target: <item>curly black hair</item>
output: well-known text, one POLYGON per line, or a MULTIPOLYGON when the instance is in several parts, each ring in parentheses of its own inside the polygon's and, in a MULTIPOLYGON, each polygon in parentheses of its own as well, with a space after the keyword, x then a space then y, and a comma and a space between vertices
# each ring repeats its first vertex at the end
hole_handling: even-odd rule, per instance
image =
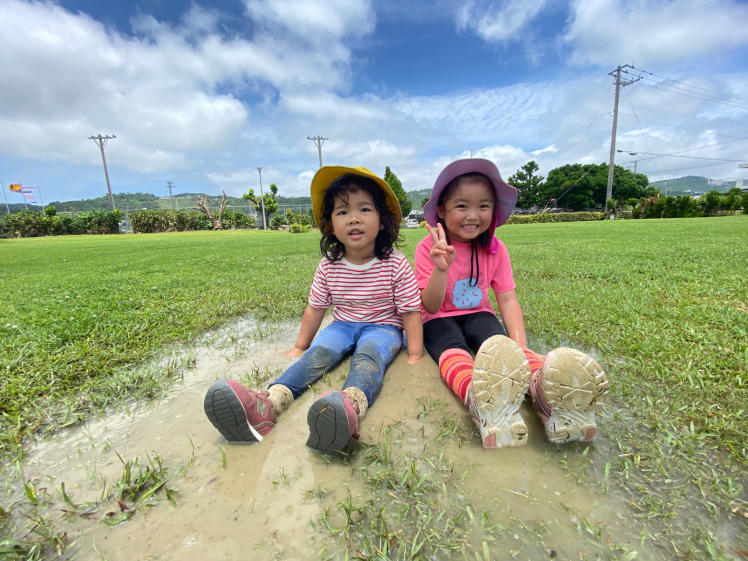
MULTIPOLYGON (((452 194, 459 184, 460 180, 465 179, 479 180, 485 182, 493 196, 494 192, 494 188, 490 179, 483 174, 476 172, 469 172, 461 175, 453 179, 441 193, 437 205, 438 206, 444 207, 445 202, 452 194)), ((489 229, 479 235, 477 239, 479 245, 484 248, 488 248, 494 235, 494 232, 489 229)), ((441 224, 448 239, 448 233, 444 219, 437 216, 438 220, 441 224)), ((494 200, 494 205, 498 204, 498 201, 494 200)))
POLYGON ((389 258, 395 246, 401 241, 399 233, 399 223, 394 215, 387 206, 385 194, 380 186, 370 178, 353 174, 345 174, 332 182, 328 187, 323 198, 320 225, 322 236, 320 243, 320 248, 323 255, 333 262, 342 259, 345 253, 345 247, 334 234, 332 228, 332 214, 336 197, 347 201, 348 193, 360 190, 369 194, 379 215, 382 228, 375 239, 375 254, 378 259, 383 260, 389 258))

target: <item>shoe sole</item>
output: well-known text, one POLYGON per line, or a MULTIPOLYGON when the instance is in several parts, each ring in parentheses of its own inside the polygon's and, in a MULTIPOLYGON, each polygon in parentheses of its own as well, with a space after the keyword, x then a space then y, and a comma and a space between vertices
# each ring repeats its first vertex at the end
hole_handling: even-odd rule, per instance
POLYGON ((543 395, 552 412, 545 424, 547 437, 552 442, 560 444, 575 441, 590 442, 596 434, 596 414, 601 411, 603 404, 607 401, 608 381, 602 368, 594 359, 582 352, 572 348, 558 348, 550 352, 546 358, 542 386, 543 395))
POLYGON ((226 380, 213 383, 207 392, 204 401, 204 407, 205 413, 209 420, 227 441, 236 443, 261 442, 263 437, 248 423, 246 412, 240 400, 226 380))
POLYGON ((521 446, 527 444, 527 427, 519 412, 520 406, 524 399, 529 387, 530 377, 529 365, 522 349, 508 337, 497 335, 486 340, 481 346, 475 358, 472 381, 472 389, 480 420, 479 428, 484 448, 499 448, 509 446, 521 446))
POLYGON ((340 394, 332 393, 321 397, 314 402, 308 411, 307 418, 309 429, 309 435, 306 445, 311 448, 326 454, 335 454, 343 451, 351 438, 351 432, 349 426, 348 417, 340 394))

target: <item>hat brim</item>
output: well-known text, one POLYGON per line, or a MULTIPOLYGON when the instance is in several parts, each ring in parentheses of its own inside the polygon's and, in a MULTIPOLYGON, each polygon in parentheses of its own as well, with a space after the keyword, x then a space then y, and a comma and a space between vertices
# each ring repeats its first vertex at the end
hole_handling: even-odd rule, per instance
POLYGON ((476 158, 456 160, 444 168, 435 181, 429 200, 423 207, 425 221, 432 226, 436 226, 438 219, 437 208, 439 199, 445 189, 453 180, 461 175, 469 173, 479 173, 486 176, 492 184, 495 196, 494 216, 491 227, 494 229, 502 225, 506 222, 515 206, 517 197, 517 192, 516 188, 506 183, 502 178, 496 165, 491 160, 476 158))
POLYGON ((365 177, 373 181, 381 188, 385 195, 385 201, 388 209, 395 217, 397 224, 402 220, 402 213, 398 199, 389 184, 368 169, 362 166, 355 167, 337 166, 324 166, 317 171, 312 180, 310 192, 314 214, 317 225, 321 228, 322 212, 322 206, 325 194, 330 184, 340 177, 349 174, 365 177))

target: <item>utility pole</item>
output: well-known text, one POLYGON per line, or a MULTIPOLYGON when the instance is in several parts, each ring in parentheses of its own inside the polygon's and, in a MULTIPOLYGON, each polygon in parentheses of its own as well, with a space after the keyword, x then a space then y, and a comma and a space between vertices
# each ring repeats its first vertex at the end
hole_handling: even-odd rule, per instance
POLYGON ((266 221, 266 217, 264 205, 264 196, 262 184, 261 173, 261 167, 257 167, 258 172, 259 176, 261 195, 261 205, 263 220, 263 230, 265 231, 267 230, 266 221))
POLYGON ((176 208, 172 192, 172 187, 173 189, 174 183, 171 181, 167 181, 167 185, 169 189, 171 202, 172 208, 174 210, 176 210, 176 208))
POLYGON ((6 213, 9 214, 10 214, 9 206, 7 200, 7 196, 5 192, 5 186, 3 182, 0 182, 0 186, 2 189, 4 197, 6 209, 6 213))
POLYGON ((620 88, 634 83, 643 78, 640 76, 626 80, 621 78, 621 73, 630 74, 629 69, 634 70, 633 66, 628 64, 623 66, 619 65, 615 70, 610 72, 609 75, 615 78, 615 96, 613 120, 610 151, 609 167, 605 203, 605 208, 606 212, 608 202, 612 197, 612 191, 614 171, 615 148, 617 123, 620 88))
POLYGON ((311 137, 307 136, 306 138, 314 142, 317 147, 319 156, 319 167, 322 168, 322 146, 327 139, 318 135, 315 137, 311 137))
POLYGON ((103 136, 100 134, 96 136, 91 136, 87 138, 91 139, 99 146, 101 153, 102 159, 106 180, 111 206, 113 211, 116 210, 111 189, 110 183, 105 156, 104 147, 109 139, 116 139, 116 135, 109 135, 103 136))

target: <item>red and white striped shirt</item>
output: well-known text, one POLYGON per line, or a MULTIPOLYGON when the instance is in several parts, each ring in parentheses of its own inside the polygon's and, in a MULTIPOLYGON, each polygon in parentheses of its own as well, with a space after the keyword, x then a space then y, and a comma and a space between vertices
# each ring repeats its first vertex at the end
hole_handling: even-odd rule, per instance
POLYGON ((326 309, 333 305, 333 319, 361 323, 381 323, 403 328, 401 313, 420 311, 420 293, 413 270, 405 257, 394 249, 391 255, 387 260, 374 259, 362 265, 352 264, 344 258, 337 261, 330 261, 324 256, 320 262, 312 282, 309 297, 309 304, 315 308, 326 309))

